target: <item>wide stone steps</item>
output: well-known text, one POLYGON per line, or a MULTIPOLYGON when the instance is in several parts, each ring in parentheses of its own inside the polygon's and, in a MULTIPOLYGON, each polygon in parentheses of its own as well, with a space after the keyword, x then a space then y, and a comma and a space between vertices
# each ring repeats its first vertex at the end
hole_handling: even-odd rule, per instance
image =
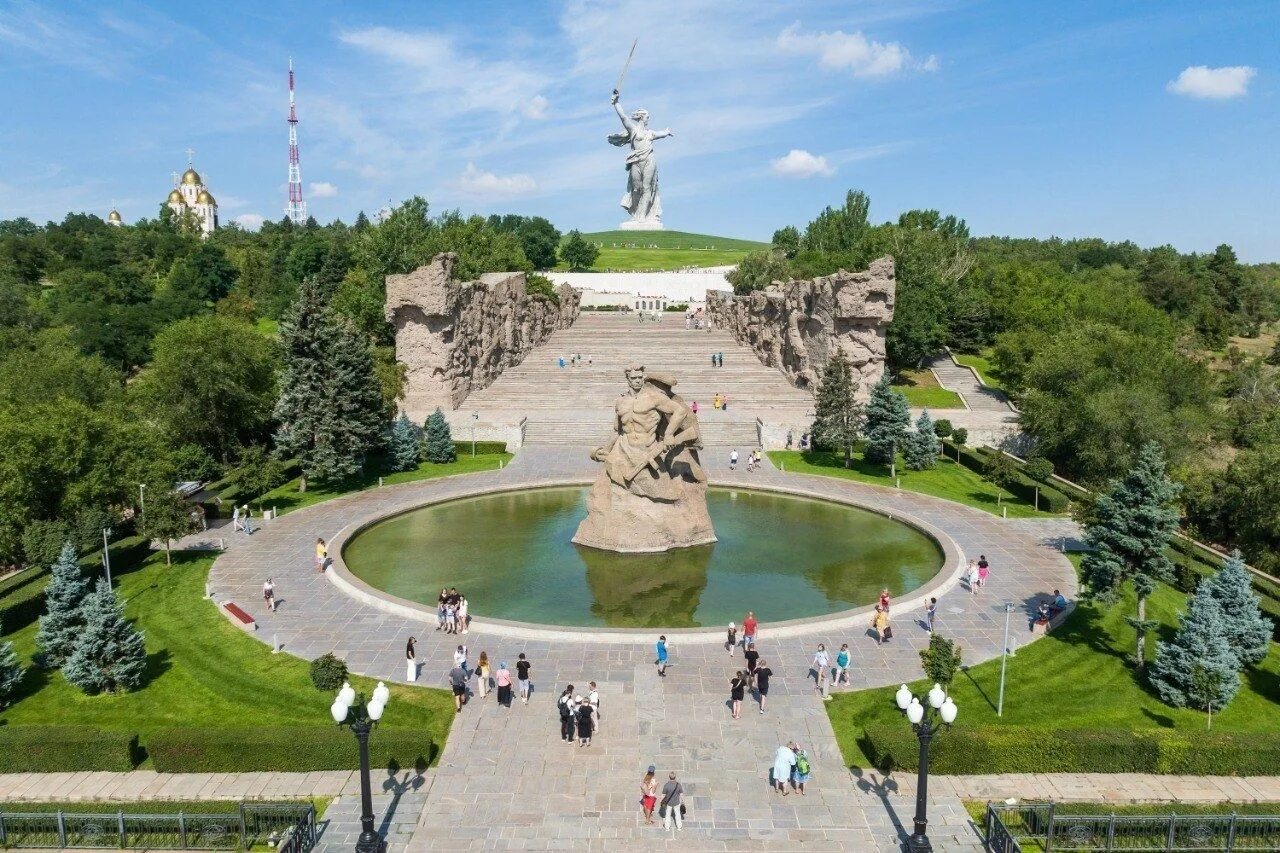
POLYGON ((958 366, 943 354, 936 359, 929 365, 941 385, 960 394, 969 408, 974 412, 1009 413, 1011 409, 1005 396, 1000 392, 982 385, 968 368, 958 366))
MULTIPOLYGON (((525 446, 598 446, 608 441, 612 431, 611 421, 575 419, 530 417, 525 427, 524 442, 525 446)), ((749 448, 759 444, 758 428, 754 420, 699 420, 703 446, 723 446, 749 448)))

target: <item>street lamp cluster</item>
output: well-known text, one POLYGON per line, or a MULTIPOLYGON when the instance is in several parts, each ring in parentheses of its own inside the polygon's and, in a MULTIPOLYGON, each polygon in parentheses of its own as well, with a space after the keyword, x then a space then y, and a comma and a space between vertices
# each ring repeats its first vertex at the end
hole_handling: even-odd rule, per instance
POLYGON ((374 817, 372 805, 368 742, 369 735, 375 723, 382 717, 391 692, 383 682, 379 681, 367 703, 362 695, 358 695, 348 682, 344 682, 330 708, 333 719, 340 725, 347 724, 357 739, 359 747, 362 807, 362 831, 355 848, 358 853, 380 853, 383 849, 383 841, 374 828, 374 817))
POLYGON ((907 840, 908 853, 932 853, 932 847, 927 835, 927 788, 929 756, 928 752, 930 740, 944 724, 948 726, 956 719, 958 708, 940 684, 935 683, 926 696, 928 707, 903 684, 895 695, 896 704, 904 713, 916 732, 920 745, 916 801, 916 811, 913 821, 913 833, 907 840))

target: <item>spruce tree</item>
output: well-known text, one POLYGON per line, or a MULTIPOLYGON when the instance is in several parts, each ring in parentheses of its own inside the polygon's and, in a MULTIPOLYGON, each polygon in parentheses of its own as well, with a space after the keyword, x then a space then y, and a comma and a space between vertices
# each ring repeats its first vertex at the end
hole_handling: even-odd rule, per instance
MULTIPOLYGON (((13 648, 12 642, 2 642, 0 646, 0 709, 6 707, 10 699, 16 691, 23 678, 23 670, 18 657, 13 648)), ((0 634, 2 634, 2 626, 0 626, 0 634)))
POLYGON ((865 432, 867 440, 864 458, 869 462, 893 465, 897 451, 902 448, 910 422, 909 408, 905 396, 892 390, 887 372, 873 388, 866 410, 866 421, 865 432))
POLYGON ((371 353, 365 340, 347 323, 336 318, 327 307, 320 285, 308 278, 299 286, 299 296, 291 317, 282 322, 280 334, 284 364, 274 416, 281 426, 276 438, 277 450, 283 457, 296 459, 302 467, 300 491, 305 491, 310 476, 323 481, 340 480, 360 472, 368 455, 380 445, 383 426, 383 400, 371 353))
POLYGON ((399 471, 415 470, 419 465, 421 452, 419 430, 403 412, 392 424, 389 441, 389 448, 394 470, 399 471))
POLYGON ((1149 673, 1150 683, 1161 700, 1175 707, 1222 708, 1234 697, 1240 686, 1239 661, 1232 649, 1226 630, 1227 621, 1220 606, 1206 584, 1202 583, 1180 619, 1180 626, 1170 643, 1157 642, 1156 656, 1149 673))
POLYGON ((146 664, 146 653, 143 635, 125 620, 122 607, 113 590, 104 579, 100 579, 95 590, 86 599, 84 607, 85 625, 72 653, 63 666, 63 673, 68 682, 88 693, 127 691, 141 686, 146 664))
POLYGON ((449 463, 456 460, 456 451, 451 435, 450 427, 441 409, 437 408, 425 421, 424 455, 428 461, 435 463, 449 463))
POLYGON ((924 470, 933 468, 936 464, 940 447, 940 442, 934 428, 934 423, 926 409, 917 421, 915 432, 907 436, 903 451, 907 467, 912 470, 924 470))
POLYGON ((36 640, 39 664, 48 668, 57 668, 70 656, 84 624, 81 608, 89 591, 89 583, 80 569, 77 552, 71 543, 67 542, 63 546, 61 554, 51 569, 51 576, 45 591, 45 615, 40 617, 36 640))
POLYGON ((851 467, 853 445, 860 433, 864 419, 863 409, 856 401, 857 386, 854 380, 850 363, 843 350, 839 350, 828 361, 816 398, 816 415, 812 427, 812 433, 815 444, 843 451, 845 468, 851 467))
POLYGON ((1258 663, 1267 655, 1273 631, 1273 624, 1261 611, 1259 597, 1254 593, 1250 576, 1245 567, 1239 550, 1234 550, 1221 568, 1201 584, 1217 602, 1222 610, 1225 632, 1230 646, 1243 667, 1258 663))
POLYGON ((1141 671, 1145 666, 1145 634, 1156 626, 1146 618, 1146 602, 1159 582, 1172 582, 1172 564, 1166 554, 1169 542, 1178 525, 1178 511, 1174 504, 1180 489, 1166 477, 1163 455, 1158 445, 1151 443, 1143 447, 1133 468, 1121 478, 1112 481, 1108 489, 1096 499, 1093 518, 1086 530, 1086 540, 1091 550, 1082 559, 1081 572, 1088 595, 1104 601, 1112 601, 1125 581, 1132 582, 1137 598, 1136 618, 1126 619, 1137 631, 1135 665, 1141 671))

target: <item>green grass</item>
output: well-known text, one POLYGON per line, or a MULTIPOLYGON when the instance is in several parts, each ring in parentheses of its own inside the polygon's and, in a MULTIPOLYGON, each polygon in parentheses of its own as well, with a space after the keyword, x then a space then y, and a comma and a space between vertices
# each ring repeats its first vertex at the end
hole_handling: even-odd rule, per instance
POLYGON ((958 364, 976 369, 984 384, 1008 394, 1008 391, 1003 386, 989 358, 990 352, 985 350, 983 354, 954 354, 955 360, 958 364))
POLYGON ((899 383, 892 385, 893 390, 901 392, 905 395, 910 406, 933 409, 964 409, 964 402, 958 393, 942 387, 931 370, 904 370, 899 377, 899 383))
POLYGON ((271 338, 277 337, 279 330, 279 324, 276 320, 266 317, 259 317, 256 322, 256 329, 265 336, 271 338))
POLYGON ((735 264, 747 253, 768 248, 767 243, 674 231, 642 232, 616 230, 582 234, 584 239, 602 247, 593 269, 599 271, 671 270, 687 267, 703 267, 735 264))
MULTIPOLYGON (((996 659, 967 669, 951 685, 951 694, 960 710, 957 732, 965 725, 1019 725, 1042 729, 1046 739, 1057 729, 1119 728, 1135 731, 1171 729, 1194 733, 1205 731, 1206 715, 1199 711, 1169 707, 1149 692, 1128 660, 1134 651, 1135 634, 1124 618, 1134 615, 1134 596, 1128 591, 1111 608, 1084 603, 1046 637, 1024 647, 1008 658, 1003 717, 995 716, 1001 663, 996 659)), ((1243 673, 1241 690, 1226 709, 1213 715, 1213 732, 1268 732, 1280 725, 1280 647, 1273 643, 1269 654, 1259 666, 1243 673)), ((894 686, 837 695, 826 707, 847 765, 871 766, 859 743, 866 724, 899 722, 907 726, 894 702, 894 686)), ((1186 596, 1162 585, 1148 601, 1148 617, 1161 623, 1157 632, 1147 640, 1147 658, 1154 658, 1155 639, 1170 639, 1186 596)), ((1018 646, 1029 639, 1025 616, 1014 621, 1018 646)), ((918 680, 910 685, 917 693, 928 686, 918 680)))
MULTIPOLYGON (((116 695, 89 696, 67 683, 58 671, 49 672, 30 666, 37 624, 30 624, 8 636, 25 665, 30 665, 14 703, 0 714, 0 725, 82 725, 138 733, 144 749, 150 732, 168 726, 247 726, 332 725, 328 707, 332 697, 315 689, 309 679, 307 663, 288 654, 272 655, 267 646, 232 626, 202 595, 212 555, 175 552, 173 567, 165 568, 163 554, 155 553, 133 571, 115 565, 118 594, 126 601, 126 614, 145 634, 149 660, 145 686, 138 691, 116 695)), ((451 697, 444 691, 391 686, 392 698, 383 726, 417 729, 442 745, 453 717, 451 697)), ((362 678, 351 679, 357 690, 370 691, 376 682, 362 678)), ((288 588, 278 592, 288 605, 288 588)))
MULTIPOLYGON (((984 480, 976 473, 950 459, 939 459, 935 468, 923 471, 910 471, 899 458, 897 469, 902 489, 953 501, 997 515, 1006 507, 1008 518, 1051 517, 1049 513, 1037 512, 1031 504, 1004 492, 1002 501, 998 502, 996 487, 984 480)), ((837 477, 888 487, 894 486, 888 466, 865 462, 860 448, 855 451, 852 469, 843 468, 843 455, 823 452, 767 451, 775 466, 784 467, 788 472, 837 477)))
MULTIPOLYGON (((380 475, 368 474, 345 482, 322 485, 309 482, 307 492, 298 492, 300 481, 295 479, 267 493, 253 502, 255 506, 278 509, 281 514, 317 504, 350 493, 377 487, 380 475)), ((510 453, 469 455, 468 442, 457 443, 458 457, 454 463, 442 464, 423 462, 414 470, 382 475, 383 483, 389 485, 447 476, 493 470, 506 463, 513 457, 510 453)))

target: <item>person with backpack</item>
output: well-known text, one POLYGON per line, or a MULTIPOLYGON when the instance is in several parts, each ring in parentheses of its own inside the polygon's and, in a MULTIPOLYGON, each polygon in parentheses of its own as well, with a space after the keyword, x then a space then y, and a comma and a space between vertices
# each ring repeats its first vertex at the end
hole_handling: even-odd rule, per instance
POLYGON ((569 684, 557 701, 557 709, 560 717, 561 737, 563 741, 570 744, 574 742, 575 727, 574 702, 574 685, 569 684))
POLYGON ((676 831, 681 830, 685 809, 682 799, 683 788, 676 778, 676 774, 673 770, 668 777, 668 781, 662 789, 663 796, 659 810, 660 815, 663 819, 664 830, 672 828, 673 824, 676 831))
POLYGON ((731 691, 731 718, 737 720, 740 716, 742 702, 745 696, 745 688, 749 682, 749 678, 745 672, 740 670, 734 676, 729 683, 731 691))
POLYGON ((842 680, 847 684, 851 683, 848 674, 848 669, 850 662, 850 657, 847 643, 844 643, 837 654, 835 676, 833 680, 833 685, 838 685, 842 680))
POLYGON ((594 730, 598 732, 600 717, 600 697, 596 682, 592 681, 589 684, 589 692, 587 696, 587 701, 592 707, 593 714, 594 730))
POLYGON ((786 745, 780 746, 776 752, 772 773, 775 790, 785 796, 789 793, 786 786, 791 777, 797 758, 795 752, 795 742, 790 742, 786 745))
POLYGON ((795 788, 801 795, 805 795, 805 786, 809 779, 812 770, 810 760, 805 750, 797 745, 795 749, 795 764, 793 770, 792 781, 795 788))

